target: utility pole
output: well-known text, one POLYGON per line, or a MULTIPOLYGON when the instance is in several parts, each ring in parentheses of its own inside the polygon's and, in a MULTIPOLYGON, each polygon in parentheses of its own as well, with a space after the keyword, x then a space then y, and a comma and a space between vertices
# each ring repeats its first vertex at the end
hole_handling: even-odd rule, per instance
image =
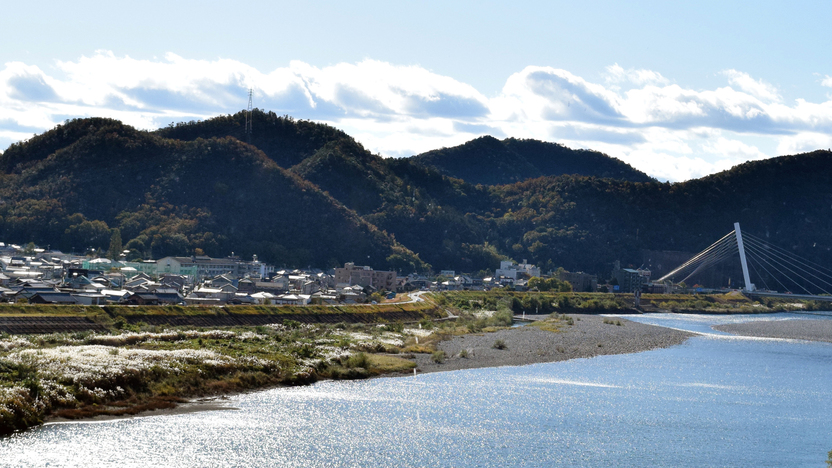
POLYGON ((245 134, 246 134, 247 143, 251 144, 252 124, 253 95, 253 91, 250 87, 249 93, 249 97, 246 116, 245 134))

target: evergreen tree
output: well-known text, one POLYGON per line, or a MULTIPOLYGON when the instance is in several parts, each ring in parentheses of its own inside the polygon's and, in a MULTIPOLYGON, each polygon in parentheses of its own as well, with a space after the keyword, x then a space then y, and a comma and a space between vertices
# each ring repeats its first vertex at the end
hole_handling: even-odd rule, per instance
POLYGON ((123 249, 121 235, 120 230, 116 228, 112 230, 109 247, 108 254, 108 258, 114 260, 118 260, 120 256, 123 249))

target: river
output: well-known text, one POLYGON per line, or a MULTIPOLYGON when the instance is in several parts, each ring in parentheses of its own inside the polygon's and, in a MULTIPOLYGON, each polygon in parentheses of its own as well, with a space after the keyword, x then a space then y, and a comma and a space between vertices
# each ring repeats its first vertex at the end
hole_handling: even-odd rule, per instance
MULTIPOLYGON (((649 314, 633 320, 703 333, 680 346, 640 353, 516 367, 491 368, 349 382, 321 382, 311 386, 275 389, 232 397, 227 405, 236 409, 96 422, 54 424, 0 439, 0 466, 172 466, 179 467, 230 466, 328 467, 333 466, 744 466, 822 466, 832 445, 832 345, 792 340, 744 338, 711 330, 711 325, 760 318, 649 314)), ((829 316, 778 314, 765 319, 830 320, 829 316)))

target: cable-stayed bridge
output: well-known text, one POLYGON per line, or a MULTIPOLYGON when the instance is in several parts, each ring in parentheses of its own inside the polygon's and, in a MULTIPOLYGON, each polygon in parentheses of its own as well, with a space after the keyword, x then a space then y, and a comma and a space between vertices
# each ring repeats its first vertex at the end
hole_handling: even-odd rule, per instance
POLYGON ((685 282, 698 273, 717 264, 739 257, 744 283, 743 292, 748 295, 755 296, 789 297, 788 298, 832 301, 832 270, 767 242, 763 239, 741 231, 739 223, 735 223, 733 230, 693 257, 658 280, 658 282, 671 281, 677 283, 685 282), (762 285, 762 289, 750 279, 752 271, 756 280, 762 285))

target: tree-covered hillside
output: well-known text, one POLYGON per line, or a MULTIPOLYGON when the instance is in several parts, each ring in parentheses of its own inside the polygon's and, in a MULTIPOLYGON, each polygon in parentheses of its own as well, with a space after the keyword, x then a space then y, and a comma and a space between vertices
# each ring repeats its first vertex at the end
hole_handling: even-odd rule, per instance
MULTIPOLYGON (((252 123, 251 144, 259 149, 283 168, 294 166, 313 154, 329 142, 351 137, 343 132, 327 125, 304 120, 296 120, 288 116, 278 116, 273 112, 266 112, 255 108, 251 115, 252 123)), ((203 121, 184 122, 157 130, 155 134, 167 138, 188 141, 211 138, 232 137, 247 143, 245 128, 247 118, 245 111, 232 115, 220 116, 203 121)))
MULTIPOLYGON (((415 252, 426 262, 454 265, 459 269, 474 270, 496 267, 504 256, 496 253, 492 247, 479 244, 484 237, 483 225, 473 221, 473 213, 487 212, 493 204, 491 193, 485 187, 479 187, 443 175, 433 168, 414 163, 411 159, 385 159, 368 151, 352 138, 325 125, 279 117, 272 114, 254 111, 255 128, 261 128, 260 136, 252 139, 252 145, 259 144, 265 155, 279 163, 292 163, 290 170, 309 181, 383 231, 394 236, 398 242, 415 252), (276 121, 273 134, 268 133, 270 126, 257 123, 276 121)), ((245 118, 243 113, 202 122, 185 123, 156 132, 190 140, 226 135, 243 137, 245 118)))
POLYGON ((185 255, 200 251, 212 256, 257 254, 267 261, 288 266, 331 266, 348 261, 407 272, 428 267, 473 272, 495 268, 503 258, 526 259, 547 269, 583 270, 607 277, 614 261, 639 267, 643 251, 698 252, 731 230, 738 220, 745 230, 804 257, 831 263, 832 255, 832 153, 824 151, 746 163, 721 173, 682 183, 659 183, 611 158, 589 151, 574 152, 558 145, 527 140, 483 138, 435 154, 464 153, 480 176, 516 178, 513 184, 487 185, 448 176, 419 158, 388 159, 372 154, 345 133, 327 126, 256 111, 253 144, 242 143, 245 114, 177 125, 153 132, 143 132, 109 119, 81 119, 59 126, 24 143, 12 145, 0 158, 0 238, 15 242, 33 241, 63 249, 106 248, 114 228, 135 256, 185 255), (595 165, 597 175, 547 175, 526 179, 532 172, 578 171, 581 165, 595 165))
POLYGON ((559 144, 532 140, 508 138, 502 141, 490 136, 484 136, 455 147, 434 150, 412 157, 413 161, 423 165, 434 167, 444 174, 465 180, 470 183, 491 185, 508 184, 543 176, 578 175, 625 180, 636 182, 650 182, 652 178, 621 161, 598 152, 585 150, 573 150, 559 144))
POLYGON ((83 119, 70 122, 22 144, 10 147, 3 155, 0 164, 9 169, 0 182, 0 192, 5 203, 0 208, 0 231, 6 239, 26 239, 64 249, 106 248, 113 228, 118 228, 126 247, 145 257, 192 254, 197 248, 210 255, 221 256, 233 253, 246 256, 254 254, 277 264, 332 266, 357 259, 383 267, 423 268, 422 263, 414 254, 307 181, 283 169, 256 148, 229 137, 183 141, 164 138, 106 119, 83 119))
POLYGON ((824 264, 832 264, 832 165, 832 154, 828 150, 745 163, 727 171, 684 183, 635 183, 617 180, 567 176, 537 179, 492 189, 502 205, 489 220, 493 225, 491 241, 513 257, 526 257, 538 263, 607 273, 615 259, 638 266, 642 263, 642 249, 698 252, 732 230, 734 222, 740 222, 743 230, 802 257, 824 264))

